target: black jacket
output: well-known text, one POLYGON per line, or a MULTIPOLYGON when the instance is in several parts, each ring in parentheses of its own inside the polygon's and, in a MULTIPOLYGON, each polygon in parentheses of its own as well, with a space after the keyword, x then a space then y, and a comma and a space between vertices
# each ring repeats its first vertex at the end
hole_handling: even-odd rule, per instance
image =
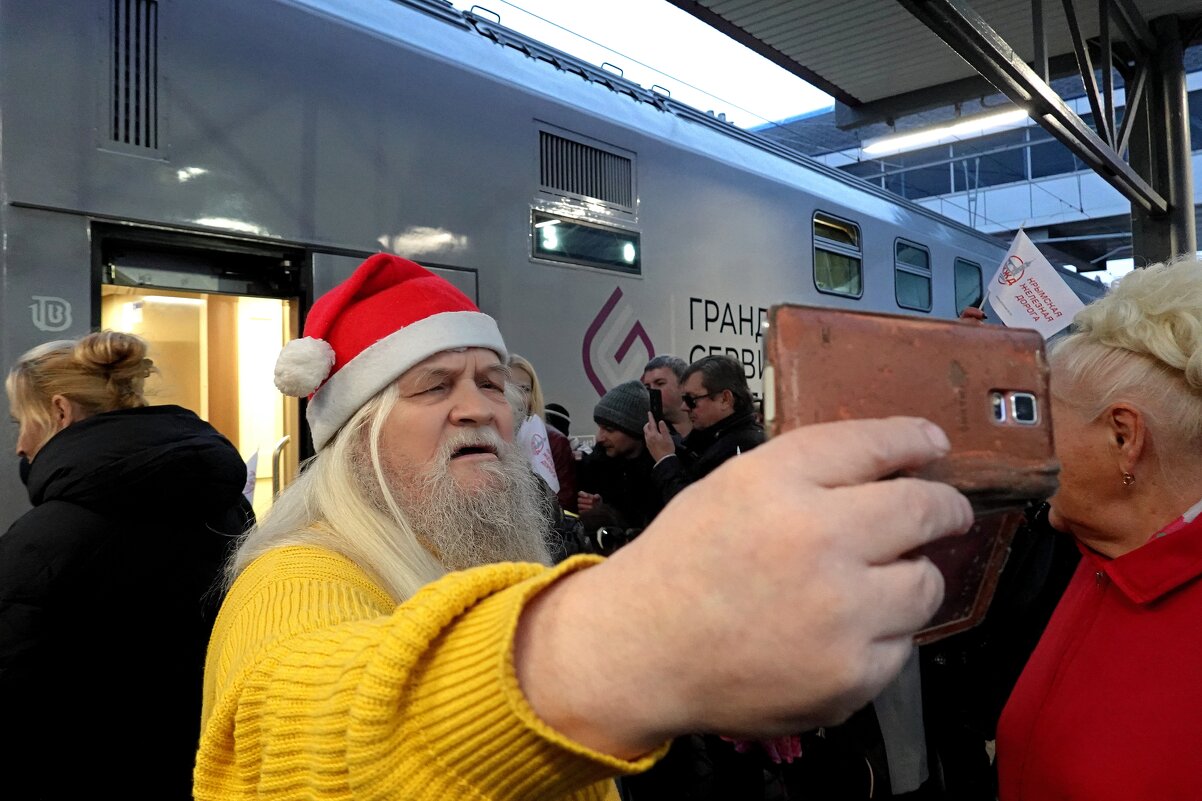
POLYGON ((755 420, 751 411, 743 414, 734 414, 703 430, 694 430, 684 439, 675 456, 668 456, 654 466, 654 478, 662 494, 662 499, 665 504, 689 484, 706 476, 729 458, 753 448, 764 442, 765 436, 763 429, 755 420))
POLYGON ((662 509, 664 504, 652 480, 653 461, 645 449, 634 459, 609 457, 600 447, 582 459, 577 470, 577 485, 579 490, 601 495, 603 504, 617 512, 617 518, 612 520, 598 520, 600 525, 614 525, 641 530, 646 527, 662 509))
POLYGON ((33 507, 0 538, 0 796, 25 799, 76 799, 115 795, 122 798, 190 799, 191 772, 198 740, 204 654, 220 600, 216 584, 233 540, 254 517, 242 493, 247 477, 245 464, 232 445, 195 414, 172 405, 102 413, 72 425, 53 437, 32 461, 27 488, 33 507))

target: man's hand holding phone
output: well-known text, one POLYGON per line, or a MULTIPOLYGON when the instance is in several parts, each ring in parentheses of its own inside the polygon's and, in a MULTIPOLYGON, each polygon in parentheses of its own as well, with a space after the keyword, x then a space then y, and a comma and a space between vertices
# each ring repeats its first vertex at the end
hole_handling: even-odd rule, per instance
POLYGON ((661 420, 657 420, 649 411, 648 420, 643 429, 644 438, 647 448, 653 459, 657 463, 668 456, 675 453, 675 443, 671 437, 667 424, 661 420))

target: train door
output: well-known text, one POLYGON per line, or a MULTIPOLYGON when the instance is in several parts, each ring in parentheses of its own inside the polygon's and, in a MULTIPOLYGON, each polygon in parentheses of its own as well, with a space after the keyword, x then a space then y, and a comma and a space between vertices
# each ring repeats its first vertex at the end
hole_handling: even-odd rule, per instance
POLYGON ((247 490, 258 516, 267 511, 276 493, 295 476, 302 447, 298 401, 282 396, 273 385, 273 365, 282 345, 297 335, 303 295, 301 283, 304 252, 150 233, 132 234, 127 229, 101 230, 94 238, 100 280, 94 313, 102 327, 134 333, 148 340, 158 373, 147 382, 149 400, 155 404, 176 404, 196 412, 230 440, 248 466, 247 490))

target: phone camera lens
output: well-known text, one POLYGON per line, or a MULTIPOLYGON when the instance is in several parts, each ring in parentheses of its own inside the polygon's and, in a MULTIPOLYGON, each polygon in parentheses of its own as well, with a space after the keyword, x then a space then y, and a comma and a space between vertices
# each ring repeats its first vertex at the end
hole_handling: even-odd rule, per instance
POLYGON ((1027 425, 1035 425, 1038 421, 1037 405, 1035 396, 1029 393, 1014 393, 1011 397, 1011 405, 1013 417, 1016 422, 1027 425))

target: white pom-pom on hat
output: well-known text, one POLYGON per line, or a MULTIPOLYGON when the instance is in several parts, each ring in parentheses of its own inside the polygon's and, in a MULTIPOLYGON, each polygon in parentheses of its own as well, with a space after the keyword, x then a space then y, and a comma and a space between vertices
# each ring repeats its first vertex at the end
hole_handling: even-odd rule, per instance
POLYGON ((274 376, 275 385, 283 394, 294 397, 306 397, 314 393, 329 376, 335 362, 335 351, 325 340, 311 337, 305 337, 288 342, 282 350, 275 365, 274 376))

